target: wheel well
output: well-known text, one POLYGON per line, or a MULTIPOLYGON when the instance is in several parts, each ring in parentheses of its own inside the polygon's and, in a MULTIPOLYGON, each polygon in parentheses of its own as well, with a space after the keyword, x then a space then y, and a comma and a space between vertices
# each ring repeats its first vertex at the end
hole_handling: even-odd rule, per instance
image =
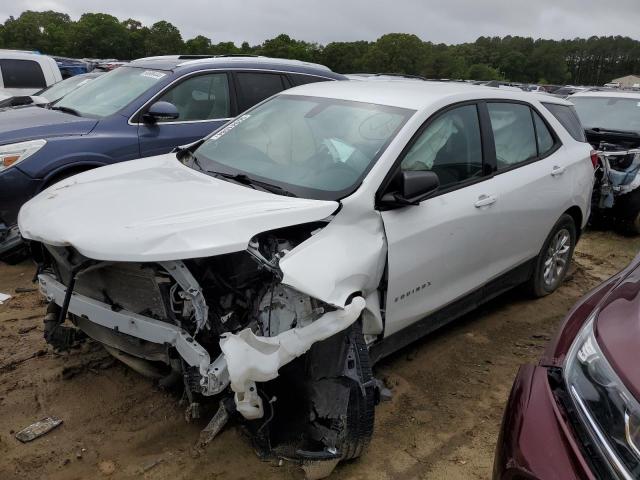
POLYGON ((98 165, 93 166, 91 165, 83 165, 81 166, 69 167, 57 172, 45 182, 41 189, 43 190, 56 183, 66 178, 80 173, 98 167, 98 165))
POLYGON ((576 242, 580 238, 582 231, 582 227, 581 229, 583 218, 582 212, 578 206, 572 206, 567 210, 563 213, 570 215, 573 219, 576 227, 576 236, 577 234, 576 242))

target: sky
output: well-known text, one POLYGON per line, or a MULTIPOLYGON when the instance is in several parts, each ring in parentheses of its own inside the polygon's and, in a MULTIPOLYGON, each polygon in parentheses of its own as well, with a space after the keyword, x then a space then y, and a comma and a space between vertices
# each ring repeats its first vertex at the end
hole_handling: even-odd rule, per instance
POLYGON ((134 18, 149 26, 158 20, 167 20, 179 28, 185 40, 203 34, 215 42, 232 41, 238 44, 246 40, 254 46, 283 32, 294 38, 324 44, 335 41, 374 40, 386 32, 414 33, 426 41, 451 44, 473 41, 480 36, 496 36, 515 35, 554 39, 614 35, 622 35, 640 39, 640 0, 280 0, 227 0, 223 1, 201 0, 15 0, 11 1, 3 0, 0 4, 0 23, 11 15, 17 16, 24 10, 52 10, 67 13, 75 20, 84 12, 109 13, 121 19, 134 18))

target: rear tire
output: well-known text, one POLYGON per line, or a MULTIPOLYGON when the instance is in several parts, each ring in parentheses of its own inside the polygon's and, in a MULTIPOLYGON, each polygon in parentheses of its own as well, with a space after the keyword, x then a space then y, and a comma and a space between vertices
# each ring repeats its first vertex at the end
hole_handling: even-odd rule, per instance
POLYGON ((640 189, 639 189, 620 196, 616 198, 616 202, 614 209, 617 227, 624 233, 630 235, 640 235, 640 189))
POLYGON ((563 214, 553 227, 535 261, 534 270, 528 284, 528 289, 533 296, 538 297, 546 296, 556 290, 562 282, 568 270, 573 254, 577 237, 577 228, 574 220, 569 214, 563 214))

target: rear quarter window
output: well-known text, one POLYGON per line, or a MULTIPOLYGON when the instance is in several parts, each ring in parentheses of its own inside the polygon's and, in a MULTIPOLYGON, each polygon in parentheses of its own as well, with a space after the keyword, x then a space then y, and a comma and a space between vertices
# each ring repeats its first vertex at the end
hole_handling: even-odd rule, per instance
POLYGON ((585 136, 584 129, 573 106, 550 103, 543 103, 543 104, 563 126, 574 139, 581 142, 585 142, 587 141, 585 136))
POLYGON ((40 65, 36 62, 32 60, 8 59, 0 59, 0 70, 2 74, 4 88, 36 88, 40 89, 46 87, 46 81, 40 65))

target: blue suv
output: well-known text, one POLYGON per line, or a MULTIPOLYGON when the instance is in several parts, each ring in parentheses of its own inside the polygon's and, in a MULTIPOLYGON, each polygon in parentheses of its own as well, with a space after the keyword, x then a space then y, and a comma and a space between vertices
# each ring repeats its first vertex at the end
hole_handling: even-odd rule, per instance
POLYGON ((85 170, 117 162, 166 153, 179 145, 193 142, 205 136, 241 112, 276 93, 291 87, 313 82, 347 79, 321 65, 289 60, 260 57, 234 56, 201 57, 187 56, 164 56, 139 59, 117 69, 72 92, 47 108, 35 106, 8 110, 0 113, 0 254, 7 262, 22 242, 16 223, 17 215, 22 204, 45 188, 56 182, 85 170))

